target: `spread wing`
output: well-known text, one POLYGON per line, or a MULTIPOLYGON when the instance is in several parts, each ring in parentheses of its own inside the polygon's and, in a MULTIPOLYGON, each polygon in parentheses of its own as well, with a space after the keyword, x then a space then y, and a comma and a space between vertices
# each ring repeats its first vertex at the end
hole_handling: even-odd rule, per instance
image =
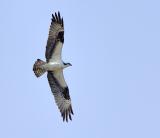
POLYGON ((59 11, 57 16, 57 14, 56 12, 54 16, 52 13, 52 19, 50 27, 49 34, 47 42, 46 51, 45 55, 47 63, 48 62, 58 60, 62 59, 61 58, 62 44, 63 46, 64 40, 64 29, 63 18, 61 18, 60 13, 59 11))
POLYGON ((63 76, 63 72, 61 69, 60 71, 56 71, 52 72, 53 71, 48 71, 48 76, 47 74, 49 84, 51 88, 51 90, 53 94, 57 105, 61 113, 62 118, 63 116, 63 121, 67 121, 68 123, 68 116, 70 120, 72 120, 71 115, 72 113, 73 115, 73 112, 71 102, 71 98, 70 98, 68 86, 67 86, 63 76))

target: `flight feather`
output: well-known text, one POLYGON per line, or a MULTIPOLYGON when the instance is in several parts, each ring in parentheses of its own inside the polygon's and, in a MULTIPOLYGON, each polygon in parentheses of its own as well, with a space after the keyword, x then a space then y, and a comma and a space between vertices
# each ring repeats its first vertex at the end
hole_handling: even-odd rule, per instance
POLYGON ((68 123, 68 117, 71 121, 72 119, 71 114, 73 114, 73 112, 71 102, 71 98, 70 98, 68 86, 64 87, 62 87, 59 80, 57 80, 59 79, 55 77, 54 72, 49 71, 47 75, 49 84, 51 88, 51 90, 53 94, 57 105, 61 113, 62 118, 63 116, 63 121, 67 121, 68 123))
POLYGON ((59 47, 58 46, 59 43, 58 42, 62 43, 63 45, 64 41, 64 27, 63 18, 61 18, 60 13, 61 12, 58 12, 58 16, 56 12, 54 16, 52 13, 52 19, 50 27, 49 32, 47 43, 45 56, 48 63, 49 61, 54 55, 55 50, 59 50, 60 52, 58 53, 60 57, 61 55, 61 51, 62 47, 59 47), (58 49, 60 48, 60 50, 58 49), (59 48, 56 48, 57 47, 59 48))

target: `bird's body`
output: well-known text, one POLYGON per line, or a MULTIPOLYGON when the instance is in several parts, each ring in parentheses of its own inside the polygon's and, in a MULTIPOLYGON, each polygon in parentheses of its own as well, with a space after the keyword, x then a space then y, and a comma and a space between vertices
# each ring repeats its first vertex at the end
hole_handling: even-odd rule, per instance
POLYGON ((50 71, 54 71, 59 70, 64 68, 64 65, 62 61, 61 62, 57 61, 53 62, 50 62, 43 65, 42 66, 45 70, 50 71))
POLYGON ((45 73, 45 72, 49 72, 47 74, 48 81, 51 88, 51 90, 55 98, 55 100, 57 104, 63 118, 63 122, 64 120, 68 121, 68 116, 70 120, 72 120, 71 115, 73 112, 71 103, 71 99, 69 94, 69 90, 64 78, 63 71, 64 68, 71 66, 71 64, 69 63, 64 63, 61 56, 63 44, 64 42, 64 31, 63 18, 61 18, 60 14, 58 11, 58 16, 56 12, 54 16, 52 13, 52 20, 50 28, 49 35, 47 43, 45 57, 46 55, 46 62, 43 61, 39 59, 38 58, 33 67, 33 70, 36 76, 39 77, 45 73))

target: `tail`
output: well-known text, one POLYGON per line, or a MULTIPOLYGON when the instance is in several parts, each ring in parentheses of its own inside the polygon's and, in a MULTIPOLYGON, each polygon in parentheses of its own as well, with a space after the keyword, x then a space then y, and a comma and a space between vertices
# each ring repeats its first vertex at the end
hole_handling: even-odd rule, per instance
POLYGON ((37 78, 38 77, 39 77, 45 73, 47 71, 41 66, 47 63, 39 59, 37 59, 37 60, 33 66, 33 70, 37 78))

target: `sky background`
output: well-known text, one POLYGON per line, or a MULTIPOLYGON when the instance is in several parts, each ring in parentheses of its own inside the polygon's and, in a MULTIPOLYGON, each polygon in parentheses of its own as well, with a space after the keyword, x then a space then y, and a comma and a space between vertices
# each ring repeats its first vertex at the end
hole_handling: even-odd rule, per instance
POLYGON ((3 138, 160 138, 160 7, 160 1, 156 0, 87 0, 29 0, 25 1, 19 0, 0 0, 0 57, 1 61, 0 70, 0 137, 3 138), (70 92, 74 112, 73 121, 68 123, 63 122, 49 87, 46 74, 37 79, 34 75, 32 69, 33 64, 37 58, 45 59, 45 49, 52 13, 59 10, 64 18, 65 32, 65 41, 63 51, 63 61, 72 63, 72 67, 65 69, 64 73, 70 92))

